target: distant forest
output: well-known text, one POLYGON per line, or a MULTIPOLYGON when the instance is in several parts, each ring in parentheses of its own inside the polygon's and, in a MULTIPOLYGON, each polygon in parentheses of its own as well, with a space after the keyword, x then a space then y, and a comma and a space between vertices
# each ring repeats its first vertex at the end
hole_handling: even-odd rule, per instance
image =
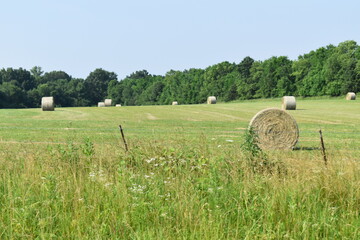
POLYGON ((273 57, 263 61, 258 61, 246 56, 240 63, 221 62, 203 69, 192 68, 184 71, 170 70, 164 76, 151 74, 144 70, 136 71, 120 81, 115 73, 101 69, 96 69, 85 78, 74 78, 63 71, 43 72, 41 67, 36 66, 29 70, 23 69, 4 68, 0 70, 0 108, 26 108, 39 107, 42 96, 54 96, 56 106, 68 107, 75 106, 93 106, 107 98, 113 99, 113 103, 119 103, 123 105, 167 105, 176 100, 181 104, 189 104, 204 103, 209 95, 216 96, 219 101, 227 101, 251 99, 281 97, 285 95, 301 96, 305 97, 314 96, 338 96, 343 95, 350 91, 359 93, 360 87, 360 49, 355 41, 344 41, 337 46, 329 45, 300 56, 294 61, 285 56, 273 57))

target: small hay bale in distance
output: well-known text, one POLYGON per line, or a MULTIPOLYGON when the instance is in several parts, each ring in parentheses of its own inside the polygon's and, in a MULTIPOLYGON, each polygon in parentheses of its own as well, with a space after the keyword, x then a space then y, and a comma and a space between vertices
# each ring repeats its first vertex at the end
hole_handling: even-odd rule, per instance
POLYGON ((282 99, 282 109, 285 110, 296 110, 296 100, 294 96, 284 96, 282 99))
POLYGON ((299 131, 298 126, 294 118, 289 114, 285 111, 277 108, 269 108, 261 111, 256 114, 251 120, 248 128, 253 130, 255 134, 258 146, 262 149, 293 149, 298 141, 299 135, 299 131))
POLYGON ((346 100, 355 100, 356 98, 356 94, 353 92, 348 92, 346 96, 346 100))
POLYGON ((172 104, 173 105, 178 105, 178 102, 177 101, 173 101, 172 104))
POLYGON ((105 99, 104 103, 106 107, 108 107, 112 105, 112 99, 105 99))
POLYGON ((42 111, 54 111, 54 98, 52 97, 42 97, 41 105, 42 111))
POLYGON ((209 96, 207 99, 207 104, 216 104, 216 97, 214 96, 209 96))
POLYGON ((105 103, 103 102, 98 102, 98 107, 105 107, 105 103))
POLYGON ((116 104, 115 107, 121 107, 121 104, 116 104))

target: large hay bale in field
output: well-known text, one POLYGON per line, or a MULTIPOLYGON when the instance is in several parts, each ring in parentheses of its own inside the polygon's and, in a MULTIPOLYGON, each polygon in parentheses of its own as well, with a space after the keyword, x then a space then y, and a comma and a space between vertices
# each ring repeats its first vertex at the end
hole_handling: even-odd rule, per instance
POLYGON ((173 105, 178 105, 178 102, 177 101, 173 101, 172 104, 173 105))
POLYGON ((285 110, 296 110, 296 100, 294 96, 284 96, 282 99, 282 109, 285 110))
POLYGON ((112 105, 112 99, 105 99, 104 103, 106 107, 108 107, 112 105))
POLYGON ((261 111, 256 114, 251 120, 248 128, 253 130, 257 141, 257 145, 262 149, 292 149, 296 144, 298 140, 299 134, 298 126, 294 118, 285 111, 280 109, 274 108, 269 108, 261 111))
POLYGON ((348 92, 346 96, 346 100, 355 100, 356 98, 356 94, 353 92, 348 92))
POLYGON ((54 98, 52 97, 42 97, 41 105, 42 111, 54 111, 54 98))
POLYGON ((209 96, 207 99, 207 104, 216 104, 216 97, 214 96, 209 96))
POLYGON ((121 107, 121 104, 116 104, 115 107, 121 107))
POLYGON ((105 103, 103 102, 98 102, 98 107, 105 107, 105 103))

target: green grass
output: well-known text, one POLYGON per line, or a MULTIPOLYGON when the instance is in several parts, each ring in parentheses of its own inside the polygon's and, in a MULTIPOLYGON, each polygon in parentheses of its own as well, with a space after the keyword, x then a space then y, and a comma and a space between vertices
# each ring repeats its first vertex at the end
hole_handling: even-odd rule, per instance
POLYGON ((225 104, 205 105, 153 106, 110 108, 58 108, 53 112, 43 112, 39 109, 0 109, 0 239, 359 239, 360 179, 360 102, 331 99, 297 99, 297 110, 288 112, 298 121, 300 136, 296 151, 270 151, 260 154, 255 154, 244 147, 245 131, 250 120, 257 112, 267 107, 280 107, 281 99, 257 100, 225 104), (329 164, 324 167, 318 131, 322 128, 329 164), (118 126, 123 126, 130 151, 125 153, 118 126))

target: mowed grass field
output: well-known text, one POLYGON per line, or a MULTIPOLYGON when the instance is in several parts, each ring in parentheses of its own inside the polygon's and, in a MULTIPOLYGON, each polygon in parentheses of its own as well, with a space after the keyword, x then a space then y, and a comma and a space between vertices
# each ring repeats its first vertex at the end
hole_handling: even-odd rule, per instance
POLYGON ((266 151, 260 154, 248 150, 249 143, 245 141, 246 130, 250 120, 259 111, 268 107, 281 107, 281 99, 247 101, 235 103, 208 105, 153 106, 96 108, 58 108, 53 112, 44 112, 39 109, 0 109, 0 239, 242 239, 359 239, 360 179, 360 102, 336 98, 325 99, 297 99, 297 111, 287 111, 296 119, 300 132, 299 141, 294 151, 266 151), (319 128, 323 131, 328 163, 325 167, 320 149, 319 128), (125 152, 118 125, 122 125, 130 152, 125 152))

